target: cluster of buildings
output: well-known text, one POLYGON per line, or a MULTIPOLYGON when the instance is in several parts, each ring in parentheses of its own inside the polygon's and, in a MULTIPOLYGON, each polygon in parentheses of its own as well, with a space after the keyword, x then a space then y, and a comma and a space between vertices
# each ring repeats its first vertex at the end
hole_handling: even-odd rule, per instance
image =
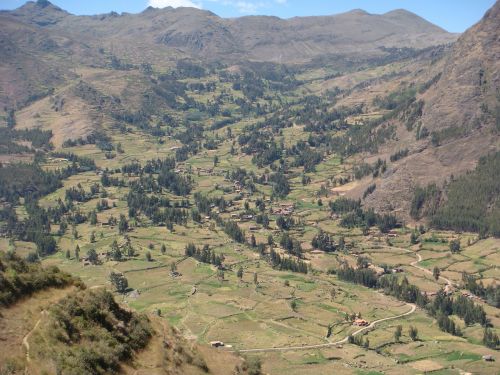
POLYGON ((287 204, 283 203, 285 204, 280 204, 280 206, 271 209, 271 213, 274 214, 278 215, 287 216, 292 215, 294 211, 294 204, 287 204))

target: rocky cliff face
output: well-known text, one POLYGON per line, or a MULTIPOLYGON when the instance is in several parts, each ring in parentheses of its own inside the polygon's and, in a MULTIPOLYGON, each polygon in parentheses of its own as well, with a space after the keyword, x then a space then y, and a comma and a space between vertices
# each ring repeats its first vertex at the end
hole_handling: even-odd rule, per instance
MULTIPOLYGON (((479 158, 484 155, 500 149, 500 5, 498 1, 485 15, 481 21, 469 29, 459 38, 445 58, 442 70, 435 70, 432 66, 428 68, 441 75, 440 80, 426 92, 417 98, 425 102, 420 120, 421 126, 427 128, 430 134, 426 139, 412 142, 409 149, 413 149, 413 154, 394 165, 377 183, 377 190, 366 201, 367 205, 382 210, 396 209, 403 215, 407 214, 415 186, 423 186, 432 182, 441 183, 452 175, 458 175, 474 168, 479 158)), ((384 151, 389 154, 402 148, 402 142, 392 142, 384 151)))

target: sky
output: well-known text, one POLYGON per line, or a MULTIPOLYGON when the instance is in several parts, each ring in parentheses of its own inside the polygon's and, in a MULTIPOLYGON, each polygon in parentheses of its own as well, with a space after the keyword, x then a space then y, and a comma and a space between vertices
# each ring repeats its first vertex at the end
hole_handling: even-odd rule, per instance
MULTIPOLYGON (((135 13, 140 12, 150 5, 159 8, 167 6, 190 6, 209 10, 223 17, 237 17, 245 15, 272 15, 284 18, 299 16, 330 15, 344 12, 354 9, 362 9, 370 13, 379 14, 396 9, 406 9, 451 32, 462 32, 480 20, 486 11, 494 4, 496 0, 84 0, 51 0, 52 3, 74 14, 92 14, 107 13, 111 11, 135 13)), ((0 9, 13 9, 22 5, 25 0, 0 0, 0 9)))

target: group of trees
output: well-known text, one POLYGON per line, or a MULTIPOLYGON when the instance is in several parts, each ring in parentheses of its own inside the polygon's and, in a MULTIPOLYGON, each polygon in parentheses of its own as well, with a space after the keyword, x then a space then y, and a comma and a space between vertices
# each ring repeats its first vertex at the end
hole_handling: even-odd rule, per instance
POLYGON ((361 268, 355 269, 351 267, 345 266, 337 270, 336 273, 339 279, 353 283, 359 284, 363 285, 367 287, 374 288, 377 284, 378 280, 376 275, 374 271, 370 269, 366 268, 361 268))
POLYGON ((385 172, 387 168, 386 161, 379 158, 374 164, 363 163, 359 165, 353 167, 353 173, 355 179, 360 179, 371 174, 374 178, 381 174, 385 172))
POLYGON ((490 323, 482 306, 476 304, 465 296, 459 296, 455 298, 449 296, 441 289, 432 301, 416 286, 410 283, 406 277, 401 279, 394 275, 387 275, 377 276, 373 270, 365 268, 361 268, 355 269, 348 266, 344 266, 336 271, 339 279, 360 284, 372 288, 378 288, 383 289, 385 294, 391 295, 406 302, 415 303, 426 310, 431 316, 435 317, 441 330, 456 335, 463 334, 458 326, 450 316, 455 315, 463 319, 466 326, 473 324, 478 323, 484 327, 489 327, 490 323))
POLYGON ((500 173, 500 151, 481 158, 474 170, 457 178, 452 177, 450 182, 441 189, 434 185, 430 185, 425 188, 416 188, 411 207, 411 215, 416 218, 424 215, 430 217, 430 225, 435 228, 460 231, 469 231, 476 232, 483 236, 489 235, 500 236, 500 206, 499 199, 500 183, 497 177, 500 173), (440 199, 445 192, 447 199, 440 199))
POLYGON ((303 257, 301 245, 299 241, 293 238, 286 232, 282 235, 280 242, 280 246, 285 249, 288 253, 295 256, 299 258, 303 257))
POLYGON ((2 127, 0 127, 0 154, 30 153, 34 153, 38 150, 36 149, 49 150, 53 148, 51 141, 52 135, 52 131, 45 131, 37 128, 20 130, 2 127), (31 147, 20 144, 19 141, 26 141, 31 142, 31 147))
POLYGON ((490 284, 486 288, 482 282, 482 281, 477 282, 477 277, 473 275, 470 275, 464 272, 462 275, 462 281, 465 288, 475 295, 486 300, 487 303, 495 307, 500 308, 500 285, 494 285, 490 284))
POLYGON ((293 272, 308 273, 308 269, 307 264, 299 259, 296 259, 290 256, 282 256, 277 252, 273 249, 271 249, 269 256, 270 261, 272 266, 280 270, 288 270, 293 272))
POLYGON ((186 225, 189 214, 186 208, 189 207, 189 202, 185 201, 179 206, 178 202, 173 203, 165 197, 156 195, 148 195, 141 184, 132 184, 127 199, 129 211, 129 217, 135 218, 142 214, 149 218, 155 225, 166 225, 168 228, 173 229, 173 224, 186 225))
POLYGON ((218 254, 213 250, 210 249, 208 245, 204 245, 203 248, 198 248, 193 244, 191 243, 186 246, 185 251, 185 256, 192 257, 200 262, 214 265, 218 267, 222 267, 225 258, 223 254, 218 254))
POLYGON ((128 281, 126 277, 123 274, 119 273, 111 272, 109 277, 110 281, 116 290, 117 291, 122 294, 126 292, 128 288, 128 281))
POLYGON ((229 220, 224 222, 223 221, 224 232, 230 237, 234 240, 239 243, 244 243, 245 241, 245 235, 244 231, 240 228, 236 222, 229 220))
POLYGON ((391 229, 399 227, 401 225, 393 214, 384 214, 382 215, 375 213, 373 209, 363 210, 360 206, 359 201, 354 201, 347 198, 340 198, 341 202, 337 203, 333 202, 330 206, 332 212, 337 213, 344 212, 341 219, 340 225, 349 228, 358 227, 369 228, 376 225, 382 233, 388 233, 391 229), (348 208, 353 208, 352 210, 345 213, 348 208))
POLYGON ((329 234, 321 230, 313 237, 313 238, 311 243, 313 247, 327 252, 331 252, 335 251, 337 247, 335 244, 333 237, 329 234))

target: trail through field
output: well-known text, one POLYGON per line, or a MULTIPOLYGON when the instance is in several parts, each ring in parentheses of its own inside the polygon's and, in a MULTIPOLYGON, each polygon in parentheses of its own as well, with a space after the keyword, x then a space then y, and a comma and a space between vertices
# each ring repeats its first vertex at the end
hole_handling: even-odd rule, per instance
MULTIPOLYGON (((423 267, 419 266, 418 267, 418 263, 422 261, 422 258, 420 254, 415 252, 415 256, 416 255, 418 259, 415 261, 410 263, 411 266, 418 269, 423 271, 431 275, 433 275, 433 272, 423 267)), ((440 275, 439 278, 440 279, 444 280, 449 286, 453 286, 453 282, 447 278, 444 277, 440 275)), ((408 250, 406 250, 410 252, 412 251, 408 250)))
POLYGON ((43 318, 47 313, 44 309, 41 313, 42 316, 40 318, 36 323, 34 327, 23 337, 22 343, 26 350, 26 361, 29 363, 31 361, 29 351, 30 350, 29 343, 29 339, 33 332, 37 329, 43 318))
MULTIPOLYGON (((433 276, 433 272, 424 267, 418 266, 420 265, 417 264, 423 260, 420 254, 417 252, 403 248, 399 247, 389 246, 382 246, 382 247, 390 249, 394 249, 399 250, 416 255, 417 259, 409 264, 409 265, 426 273, 433 276)), ((447 278, 440 275, 439 278, 440 279, 446 282, 447 285, 452 286, 453 286, 453 282, 447 278)))

